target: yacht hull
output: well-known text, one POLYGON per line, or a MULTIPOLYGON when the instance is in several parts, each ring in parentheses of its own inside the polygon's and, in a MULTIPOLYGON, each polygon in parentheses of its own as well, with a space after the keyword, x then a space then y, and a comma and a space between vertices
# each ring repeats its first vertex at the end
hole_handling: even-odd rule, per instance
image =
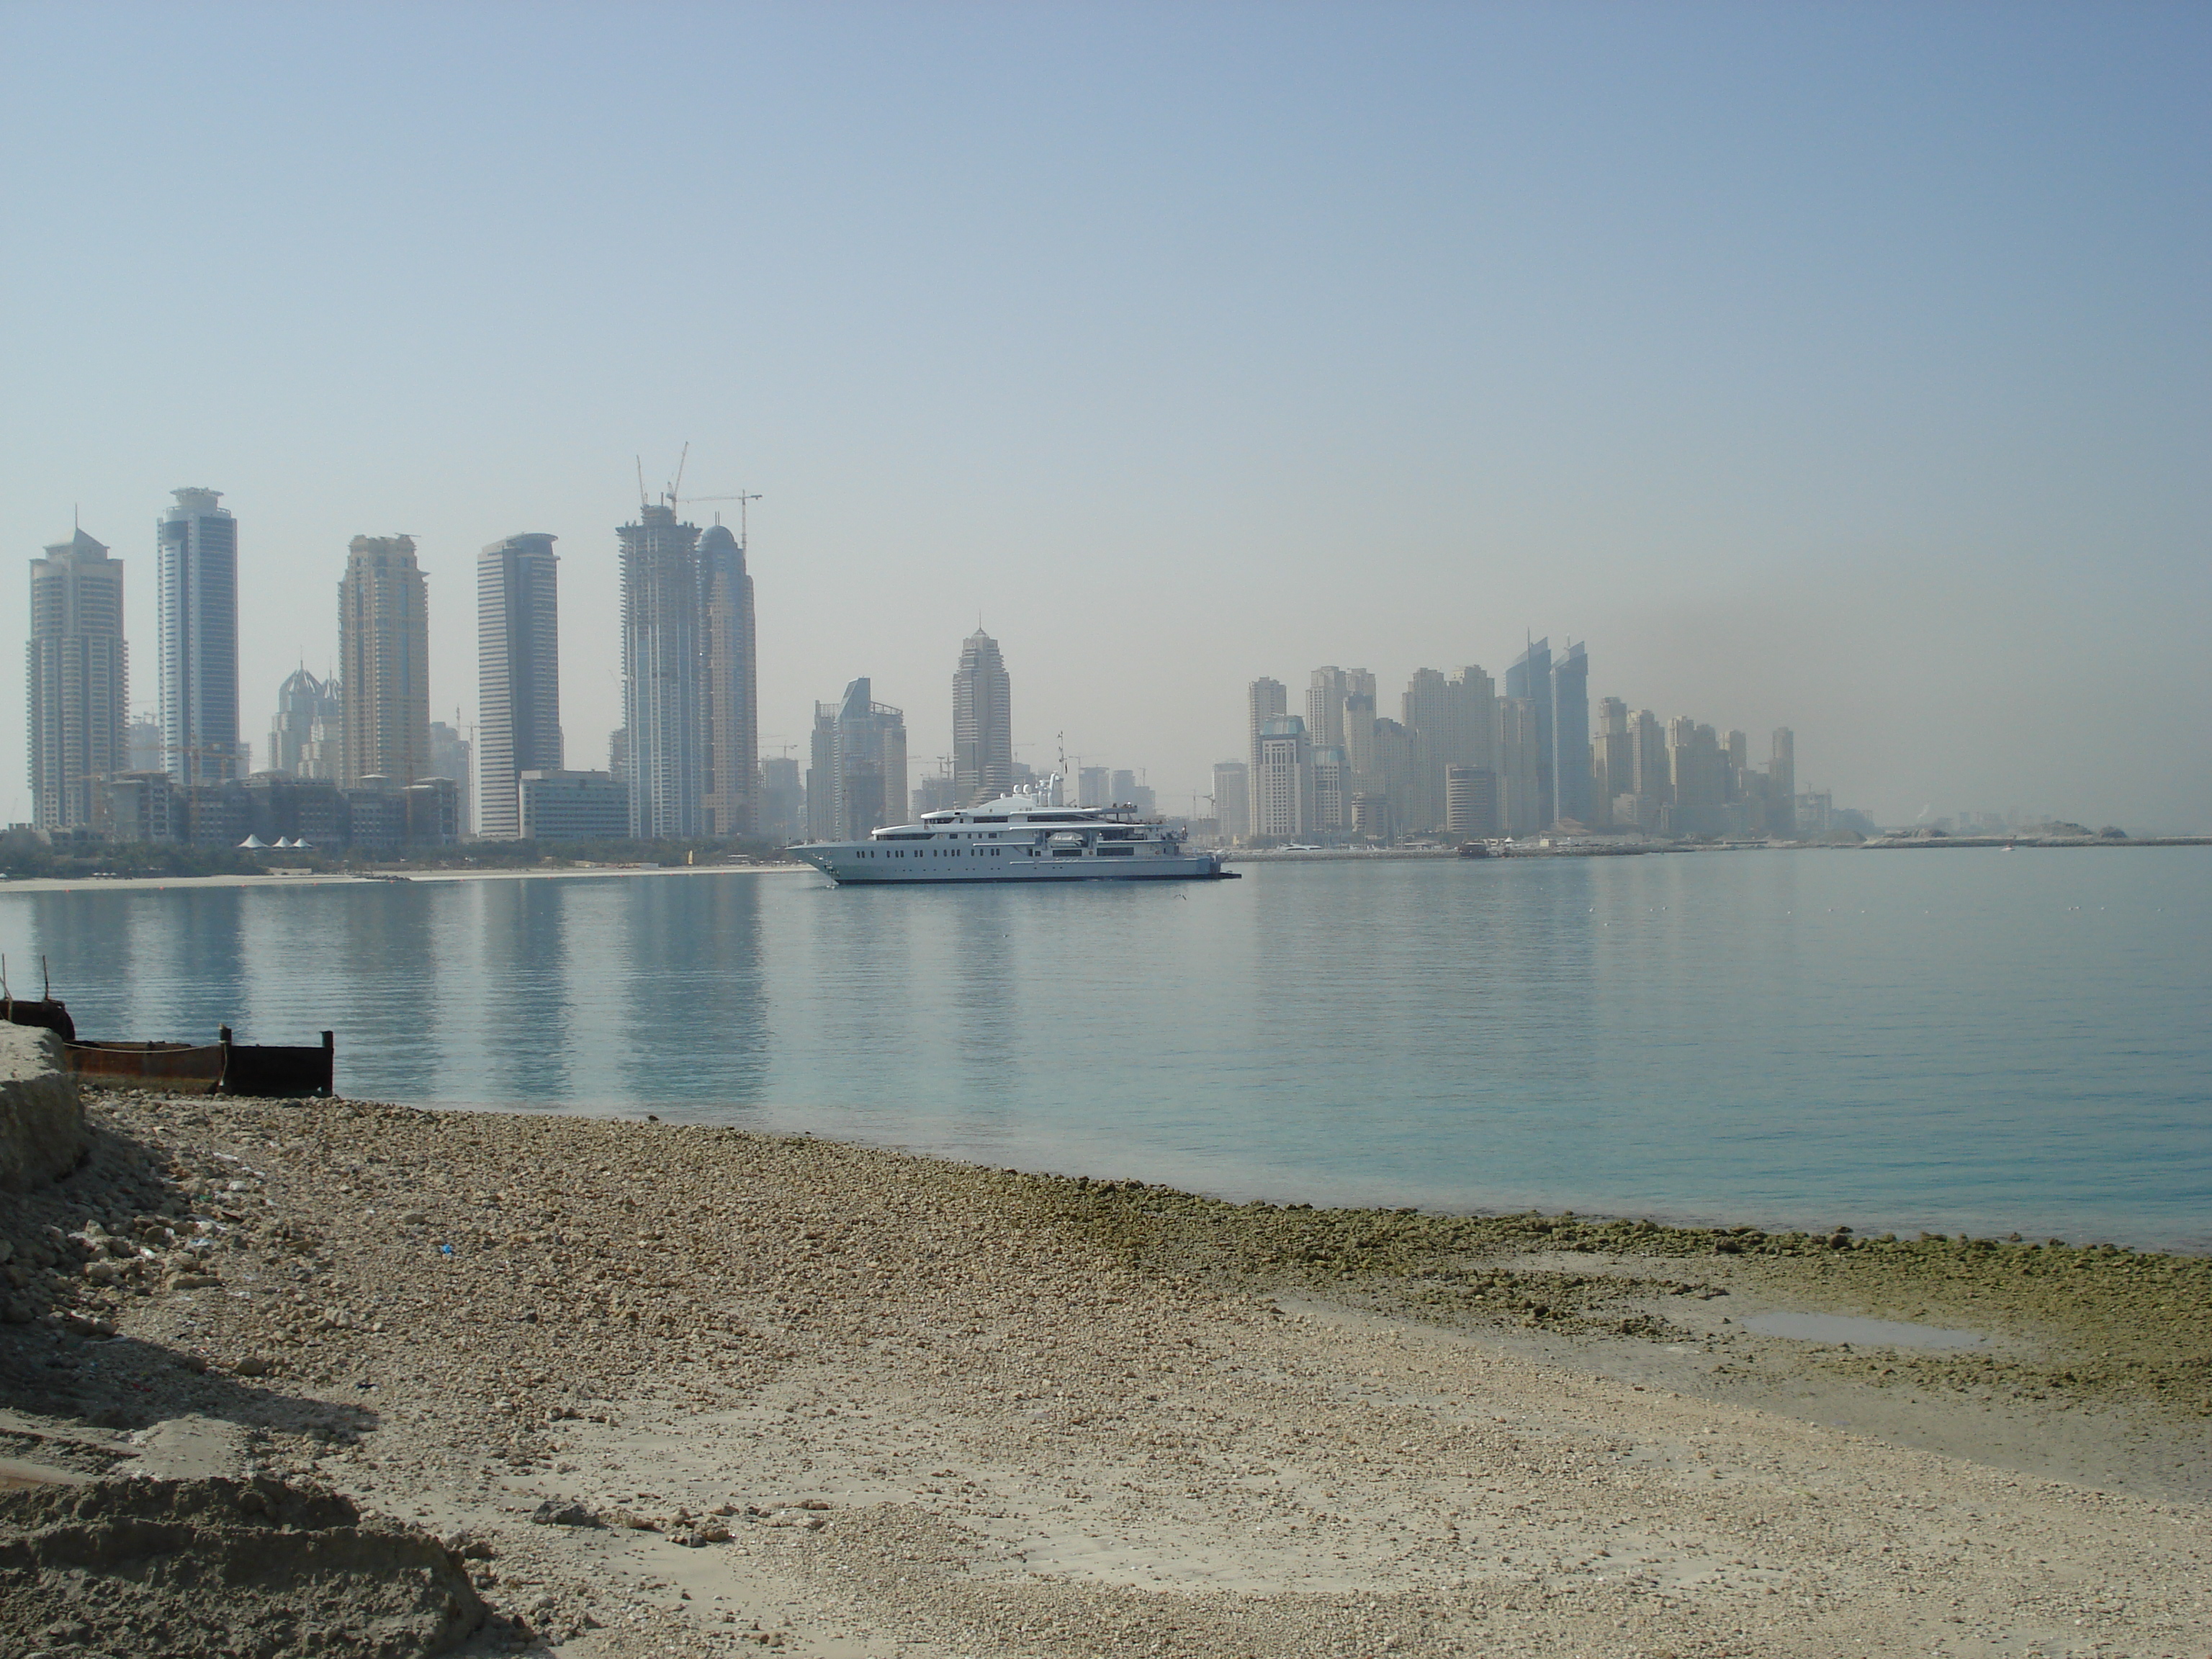
POLYGON ((790 849, 791 855, 822 871, 840 885, 1031 884, 1075 881, 1175 881, 1237 879, 1238 872, 1224 870, 1212 854, 1126 858, 1022 858, 1010 869, 966 869, 948 860, 943 867, 929 868, 926 860, 888 871, 864 866, 862 861, 842 848, 799 847, 790 849))

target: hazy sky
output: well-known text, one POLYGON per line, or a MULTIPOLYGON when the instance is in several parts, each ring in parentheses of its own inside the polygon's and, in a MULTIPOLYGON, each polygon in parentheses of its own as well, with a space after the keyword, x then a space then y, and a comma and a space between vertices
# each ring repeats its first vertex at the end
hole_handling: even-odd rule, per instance
MULTIPOLYGON (((2200 4, 339 6, 100 5, 0 3, 0 530, 18 560, 82 524, 127 561, 135 705, 155 703, 153 524, 176 485, 217 487, 241 523, 242 720, 260 757, 281 677, 335 659, 336 583, 352 535, 412 532, 431 585, 434 710, 475 719, 475 554, 521 530, 561 537, 563 712, 570 765, 600 765, 620 711, 616 526, 691 443, 688 493, 762 492, 752 517, 764 753, 805 742, 811 707, 861 673, 907 713, 916 758, 950 752, 950 672, 978 615, 1006 648, 1020 757, 1139 767, 1176 810, 1242 743, 1244 683, 1331 663, 1376 671, 1388 712, 1415 666, 1504 668, 1528 631, 1589 640, 1592 696, 1798 738, 1799 778, 1886 818, 2014 805, 2123 824, 2212 829, 2212 549, 2208 549, 2212 9, 2200 4)), ((29 817, 21 695, 0 696, 7 817, 29 817)), ((24 637, 27 580, 0 580, 0 635, 24 637)))

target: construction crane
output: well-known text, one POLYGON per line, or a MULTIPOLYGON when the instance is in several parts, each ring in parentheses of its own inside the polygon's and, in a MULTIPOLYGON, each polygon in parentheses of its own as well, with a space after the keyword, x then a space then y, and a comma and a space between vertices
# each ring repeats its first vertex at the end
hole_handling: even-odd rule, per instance
POLYGON ((672 501, 679 506, 703 502, 735 501, 740 504, 740 532, 739 541, 741 548, 746 545, 749 502, 763 498, 759 494, 741 492, 737 494, 680 498, 672 496, 672 501))

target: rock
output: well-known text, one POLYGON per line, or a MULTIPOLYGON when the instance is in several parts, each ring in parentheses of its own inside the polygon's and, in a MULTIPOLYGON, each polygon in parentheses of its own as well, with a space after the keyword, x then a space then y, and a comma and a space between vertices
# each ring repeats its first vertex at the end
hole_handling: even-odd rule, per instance
POLYGON ((549 1499, 540 1504, 530 1518, 538 1524, 576 1527, 599 1527, 606 1523, 597 1513, 580 1503, 549 1499))
POLYGON ((75 1079, 62 1068, 60 1040, 52 1030, 0 1024, 0 1191, 24 1192, 46 1184, 72 1170, 82 1158, 87 1144, 85 1122, 75 1079))
POLYGON ((56 1642, 118 1655, 158 1653, 189 1659, 276 1652, 270 1631, 289 1625, 300 1633, 285 1651, 319 1651, 307 1636, 307 1620, 331 1620, 354 1634, 346 1650, 362 1659, 407 1659, 443 1652, 483 1626, 487 1613, 455 1560, 434 1537, 397 1522, 364 1516, 337 1495, 261 1477, 249 1481, 228 1479, 106 1480, 0 1493, 0 1556, 8 1562, 9 1594, 0 1597, 0 1650, 24 1652, 34 1631, 56 1642), (95 1577, 100 1593, 85 1595, 88 1571, 95 1577))
POLYGON ((241 1358, 231 1368, 234 1374, 244 1377, 258 1377, 269 1375, 274 1368, 270 1361, 260 1355, 249 1355, 241 1358))

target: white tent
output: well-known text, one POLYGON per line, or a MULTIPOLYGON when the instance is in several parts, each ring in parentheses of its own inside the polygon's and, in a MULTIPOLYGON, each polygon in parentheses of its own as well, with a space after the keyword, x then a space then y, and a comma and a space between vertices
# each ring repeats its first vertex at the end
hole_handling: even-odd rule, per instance
POLYGON ((257 836, 250 834, 244 841, 238 844, 240 850, 268 850, 268 844, 261 841, 257 836))

